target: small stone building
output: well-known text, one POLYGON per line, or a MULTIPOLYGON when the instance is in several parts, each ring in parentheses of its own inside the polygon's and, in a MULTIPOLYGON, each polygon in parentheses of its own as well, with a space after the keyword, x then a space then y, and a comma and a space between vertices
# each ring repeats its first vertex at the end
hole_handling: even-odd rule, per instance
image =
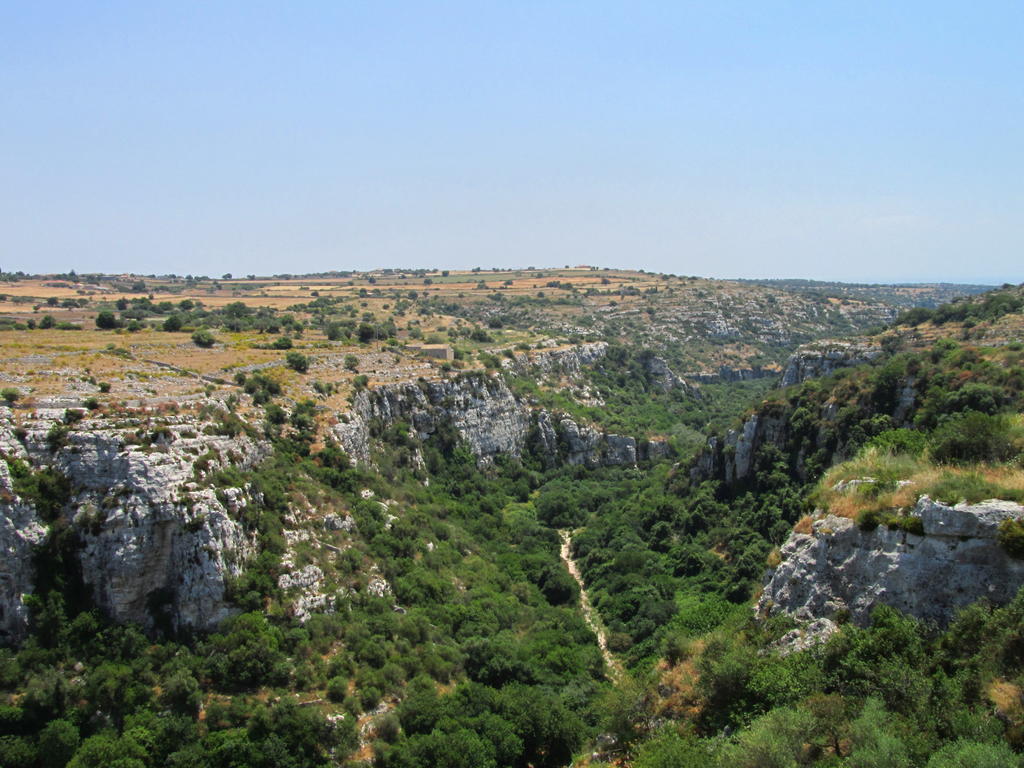
POLYGON ((422 356, 445 361, 450 361, 454 360, 454 351, 451 346, 444 344, 425 344, 413 348, 422 356))

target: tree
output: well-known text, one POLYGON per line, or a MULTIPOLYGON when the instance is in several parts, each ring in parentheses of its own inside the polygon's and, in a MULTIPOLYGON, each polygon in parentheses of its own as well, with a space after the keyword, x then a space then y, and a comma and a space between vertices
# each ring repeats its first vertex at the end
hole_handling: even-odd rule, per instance
POLYGON ((349 370, 354 372, 358 370, 358 358, 354 355, 346 355, 344 359, 344 367, 349 370))
POLYGON ((306 373, 309 366, 309 360, 305 355, 297 351, 290 351, 286 357, 286 362, 289 367, 299 373, 306 373))
POLYGON ((811 730, 813 719, 808 713, 783 707, 775 709, 760 718, 739 734, 736 743, 726 750, 723 763, 736 768, 788 768, 802 763, 803 745, 811 730))
POLYGON ((861 715, 852 724, 853 748, 848 763, 855 768, 910 768, 911 763, 904 743, 892 730, 891 725, 893 718, 879 699, 870 698, 866 701, 861 715))
POLYGON ((208 329, 202 328, 195 331, 192 335, 192 340, 198 347, 208 348, 213 346, 216 341, 216 339, 208 329))
POLYGON ((175 332, 180 331, 183 325, 183 321, 179 315, 171 315, 165 319, 162 327, 165 332, 175 332))
POLYGON ((103 310, 96 316, 95 323, 97 328, 107 330, 117 328, 119 324, 117 319, 113 312, 107 310, 103 310))
POLYGON ((1021 764, 1020 758, 1004 743, 988 744, 966 741, 959 741, 941 749, 933 755, 927 764, 927 768, 1018 768, 1021 764))
POLYGON ((64 719, 50 721, 39 734, 39 757, 44 768, 64 768, 77 749, 79 742, 79 732, 77 727, 69 721, 64 719))

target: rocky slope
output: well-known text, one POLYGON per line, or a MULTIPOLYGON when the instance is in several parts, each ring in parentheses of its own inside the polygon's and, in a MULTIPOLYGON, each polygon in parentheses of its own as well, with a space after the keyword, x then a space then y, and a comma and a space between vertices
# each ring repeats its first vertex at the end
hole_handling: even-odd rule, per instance
MULTIPOLYGON (((97 605, 117 621, 203 630, 216 626, 231 610, 225 596, 227 584, 257 552, 256 537, 246 509, 258 510, 262 500, 249 488, 218 488, 211 485, 211 474, 228 465, 245 471, 258 465, 272 451, 269 443, 226 428, 212 402, 206 418, 143 410, 82 417, 84 411, 43 407, 24 414, 17 424, 9 407, 0 413, 0 480, 0 639, 16 640, 26 631, 28 614, 23 599, 33 591, 35 553, 59 529, 71 530, 76 567, 97 605), (19 495, 19 478, 46 471, 67 481, 66 494, 55 502, 19 495)), ((352 408, 332 429, 334 437, 357 462, 370 463, 372 444, 390 427, 402 421, 423 441, 443 430, 454 429, 484 465, 500 455, 521 456, 528 444, 540 451, 548 462, 591 466, 627 464, 664 455, 667 444, 605 433, 567 417, 536 408, 513 393, 501 372, 427 381, 408 381, 383 385, 358 393, 352 408)), ((576 382, 583 367, 595 364, 607 350, 603 343, 560 349, 541 349, 509 358, 512 371, 542 377, 552 385, 576 382)), ((654 374, 665 387, 685 386, 665 364, 654 364, 654 374)), ((311 571, 294 577, 312 581, 311 571)))
POLYGON ((998 543, 999 524, 1006 519, 1024 520, 1024 508, 1016 503, 993 500, 971 505, 948 506, 922 496, 911 514, 920 519, 921 535, 881 526, 869 531, 859 529, 854 520, 828 515, 814 522, 812 533, 794 532, 781 549, 782 561, 768 576, 757 610, 763 616, 782 612, 804 622, 833 618, 839 612, 848 611, 852 622, 865 625, 875 604, 885 604, 919 618, 946 625, 957 610, 985 597, 996 604, 1010 601, 1024 582, 1024 561, 1012 558, 998 543))
MULTIPOLYGON (((693 481, 716 479, 731 484, 755 480, 757 456, 766 448, 775 449, 785 457, 793 475, 803 482, 830 465, 851 456, 865 437, 863 424, 858 427, 857 421, 881 419, 885 428, 907 426, 922 397, 922 385, 914 375, 899 376, 890 386, 891 392, 881 393, 875 384, 868 396, 854 397, 839 384, 811 393, 803 389, 794 394, 778 392, 745 417, 737 427, 709 439, 689 470, 693 481)), ((781 386, 800 385, 812 379, 826 376, 842 368, 861 368, 861 373, 876 370, 869 363, 879 360, 883 353, 878 345, 865 342, 832 342, 806 345, 791 356, 780 382, 781 386)))
MULTIPOLYGON (((590 467, 629 464, 667 454, 667 445, 660 441, 639 441, 634 437, 606 433, 564 416, 537 409, 514 394, 500 373, 462 375, 452 379, 387 384, 357 393, 351 412, 343 415, 331 432, 345 451, 359 463, 370 463, 372 440, 397 422, 406 423, 418 439, 427 440, 445 426, 454 428, 483 466, 501 454, 519 458, 531 440, 550 464, 562 462, 590 467)), ((568 384, 575 381, 582 367, 593 364, 603 356, 608 346, 602 342, 564 349, 519 353, 506 361, 505 369, 521 375, 528 374, 568 384)), ((687 386, 660 359, 653 372, 662 387, 687 386)))
POLYGON ((876 359, 882 354, 882 349, 878 346, 870 343, 829 340, 805 345, 798 349, 788 360, 782 375, 781 386, 785 387, 795 385, 814 378, 819 378, 830 374, 839 369, 863 364, 876 359))
POLYGON ((230 464, 243 469, 253 467, 269 454, 269 445, 242 435, 234 437, 212 434, 217 424, 188 417, 161 416, 158 428, 149 426, 149 418, 90 419, 68 426, 64 410, 37 410, 16 429, 8 408, 0 414, 0 446, 9 461, 22 462, 20 472, 50 469, 69 480, 69 491, 50 520, 43 520, 37 500, 17 495, 8 462, 0 462, 0 486, 5 500, 0 509, 0 550, 5 554, 0 569, 0 636, 14 640, 24 632, 27 618, 23 597, 33 591, 33 551, 58 527, 72 530, 78 568, 97 605, 115 619, 150 626, 162 621, 178 628, 210 629, 229 614, 225 594, 226 580, 239 573, 245 561, 255 554, 255 538, 242 521, 247 506, 259 503, 246 488, 215 489, 203 480, 210 472, 230 464))

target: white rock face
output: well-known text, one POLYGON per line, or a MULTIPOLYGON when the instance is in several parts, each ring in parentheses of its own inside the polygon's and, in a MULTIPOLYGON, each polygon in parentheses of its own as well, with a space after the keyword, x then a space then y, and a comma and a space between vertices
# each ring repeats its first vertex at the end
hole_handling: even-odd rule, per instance
POLYGON ((838 626, 829 619, 821 618, 813 621, 803 626, 788 632, 773 644, 776 650, 783 656, 805 650, 815 645, 826 641, 838 631, 838 626))
POLYGON ((548 375, 559 374, 571 377, 577 376, 584 367, 592 366, 607 354, 608 344, 604 342, 594 342, 563 349, 545 349, 526 352, 514 352, 513 357, 502 361, 502 368, 524 375, 548 375))
POLYGON ((782 376, 781 386, 791 386, 811 379, 825 376, 840 368, 853 366, 869 362, 882 354, 881 348, 857 343, 838 341, 823 341, 806 345, 797 350, 788 360, 782 376))
POLYGON ((649 385, 654 389, 663 392, 669 392, 677 389, 682 390, 695 397, 700 398, 699 390, 675 373, 663 358, 653 355, 649 355, 643 358, 644 368, 649 385))
MULTIPOLYGON (((332 428, 333 436, 356 463, 370 463, 371 430, 375 424, 385 428, 399 421, 407 423, 419 439, 427 440, 444 426, 453 427, 466 442, 481 464, 487 464, 500 455, 520 457, 535 426, 541 450, 551 463, 558 461, 589 466, 633 464, 637 461, 637 443, 634 437, 606 434, 588 425, 581 425, 567 417, 556 420, 544 410, 535 411, 526 403, 518 400, 500 375, 475 374, 446 380, 383 385, 357 394, 352 411, 332 428)), ((595 344, 567 350, 550 351, 564 366, 567 353, 577 366, 591 355, 603 354, 607 345, 595 344)), ((657 447, 651 458, 660 455, 657 447)))
POLYGON ((880 526, 872 531, 860 531, 853 520, 829 515, 813 523, 813 534, 792 533, 781 551, 782 563, 769 575, 757 608, 760 616, 784 612, 803 622, 832 617, 837 611, 848 610, 854 623, 866 624, 875 605, 883 603, 911 615, 946 625, 958 610, 984 597, 997 604, 1010 601, 1024 582, 1024 562, 1010 557, 997 542, 999 524, 1005 519, 1024 519, 1024 507, 1011 502, 992 500, 973 505, 946 506, 922 496, 912 513, 921 519, 925 535, 916 535, 880 526))
MULTIPOLYGON (((239 521, 248 505, 257 502, 246 489, 228 488, 217 491, 197 482, 196 461, 201 456, 208 471, 228 466, 251 469, 268 455, 270 446, 244 436, 230 437, 203 434, 207 424, 174 417, 165 428, 148 432, 140 445, 136 427, 115 426, 101 419, 89 419, 74 426, 55 451, 45 440, 49 429, 63 418, 63 412, 38 413, 26 423, 23 451, 34 466, 47 465, 68 477, 73 493, 61 516, 73 529, 80 545, 77 551, 82 577, 98 606, 117 621, 138 623, 148 628, 165 621, 175 628, 211 629, 231 612, 225 598, 226 579, 239 574, 243 563, 255 554, 255 538, 239 521)), ((32 588, 31 545, 42 541, 47 532, 33 509, 19 501, 0 508, 0 541, 6 554, 2 567, 10 577, 0 577, 0 601, 3 605, 0 632, 15 637, 25 630, 26 615, 15 607, 32 588)), ((0 445, 19 442, 10 430, 11 422, 0 419, 0 445)), ((8 464, 0 461, 0 477, 7 477, 8 464)))
POLYGON ((371 425, 379 424, 385 427, 400 421, 406 422, 422 440, 436 432, 439 426, 450 423, 468 443, 475 454, 483 463, 501 453, 519 456, 529 424, 528 413, 521 407, 503 380, 497 376, 475 375, 452 380, 409 382, 382 386, 370 391, 364 390, 357 395, 347 423, 340 423, 333 428, 334 436, 345 451, 359 463, 368 463, 371 425))
POLYGON ((758 448, 765 444, 784 445, 788 427, 785 417, 754 414, 746 418, 738 429, 729 429, 722 440, 716 437, 709 438, 706 447, 698 456, 691 470, 691 477, 697 480, 719 477, 729 484, 749 478, 753 472, 753 458, 758 448))
POLYGON ((21 638, 27 625, 28 613, 23 601, 23 596, 32 592, 33 584, 32 550, 45 539, 46 531, 33 506, 25 503, 14 493, 10 473, 6 462, 0 460, 0 547, 0 641, 8 643, 16 641, 21 638))

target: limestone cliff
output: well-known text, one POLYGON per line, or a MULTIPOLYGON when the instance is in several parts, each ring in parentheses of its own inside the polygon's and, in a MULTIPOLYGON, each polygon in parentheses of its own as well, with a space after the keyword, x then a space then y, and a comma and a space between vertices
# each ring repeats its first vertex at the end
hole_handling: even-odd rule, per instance
POLYGON ((21 596, 32 592, 34 578, 32 556, 34 548, 44 540, 47 532, 34 508, 14 493, 12 480, 7 462, 0 462, 0 548, 0 640, 18 639, 27 625, 28 613, 21 596))
MULTIPOLYGON (((230 464, 243 469, 253 467, 269 454, 269 445, 247 437, 212 434, 217 425, 185 417, 161 417, 159 428, 139 427, 140 420, 95 418, 67 426, 64 410, 39 410, 23 421, 16 433, 8 409, 0 420, 0 446, 8 459, 25 461, 31 469, 49 468, 68 479, 70 491, 50 525, 67 526, 73 531, 80 574, 98 606, 116 620, 136 622, 148 627, 163 621, 177 628, 210 629, 229 614, 225 593, 226 582, 255 552, 255 539, 240 520, 247 505, 258 502, 246 488, 215 489, 202 482, 204 474, 230 464)), ((0 481, 5 501, 0 507, 0 541, 5 557, 0 569, 0 636, 14 640, 23 633, 27 617, 22 598, 33 590, 32 548, 44 541, 49 531, 31 500, 15 496, 8 463, 0 461, 0 481)))
POLYGON ((738 429, 729 429, 722 438, 715 436, 710 438, 691 469, 691 477, 696 481, 714 478, 723 480, 729 484, 748 479, 754 471, 754 458, 756 450, 765 444, 783 445, 788 433, 788 422, 778 415, 754 414, 744 420, 738 429))
POLYGON ((769 573, 757 610, 762 616, 781 612, 806 622, 833 618, 839 611, 848 611, 852 622, 865 625, 874 606, 883 603, 913 616, 945 626, 959 609, 985 597, 996 604, 1008 602, 1024 583, 1024 562, 1008 555, 997 541, 999 525, 1005 519, 1024 519, 1024 508, 1016 503, 993 500, 971 505, 947 506, 922 496, 911 514, 921 522, 922 535, 880 526, 870 531, 860 530, 853 520, 828 515, 814 522, 812 533, 793 532, 781 550, 782 562, 769 573))
MULTIPOLYGON (((638 460, 660 458, 668 452, 664 441, 639 441, 634 437, 605 433, 590 425, 580 424, 568 416, 549 413, 514 395, 500 372, 464 374, 450 379, 385 384, 357 393, 351 411, 342 415, 332 429, 333 437, 357 463, 369 464, 372 440, 393 424, 404 421, 419 440, 429 440, 439 429, 450 426, 464 439, 481 464, 487 464, 500 454, 519 458, 532 440, 548 462, 599 466, 633 464, 638 460)), ((605 355, 607 345, 603 342, 562 349, 550 349, 519 353, 502 363, 512 373, 575 379, 582 366, 591 365, 605 355)), ((669 386, 685 386, 667 367, 655 366, 661 380, 669 386)))
POLYGON ((526 375, 560 375, 570 377, 578 376, 583 368, 594 365, 607 354, 608 346, 607 342, 592 342, 564 348, 545 348, 529 351, 515 351, 513 356, 502 361, 503 369, 526 375))
POLYGON ((883 353, 880 347, 866 343, 830 340, 808 344, 801 347, 789 358, 782 375, 781 386, 785 387, 799 384, 810 379, 826 376, 841 368, 855 366, 869 362, 879 357, 883 353))
POLYGON ((706 370, 684 373, 685 378, 701 384, 710 384, 726 382, 731 383, 761 379, 780 377, 780 370, 776 367, 764 367, 760 366, 738 367, 723 365, 716 370, 706 370))

